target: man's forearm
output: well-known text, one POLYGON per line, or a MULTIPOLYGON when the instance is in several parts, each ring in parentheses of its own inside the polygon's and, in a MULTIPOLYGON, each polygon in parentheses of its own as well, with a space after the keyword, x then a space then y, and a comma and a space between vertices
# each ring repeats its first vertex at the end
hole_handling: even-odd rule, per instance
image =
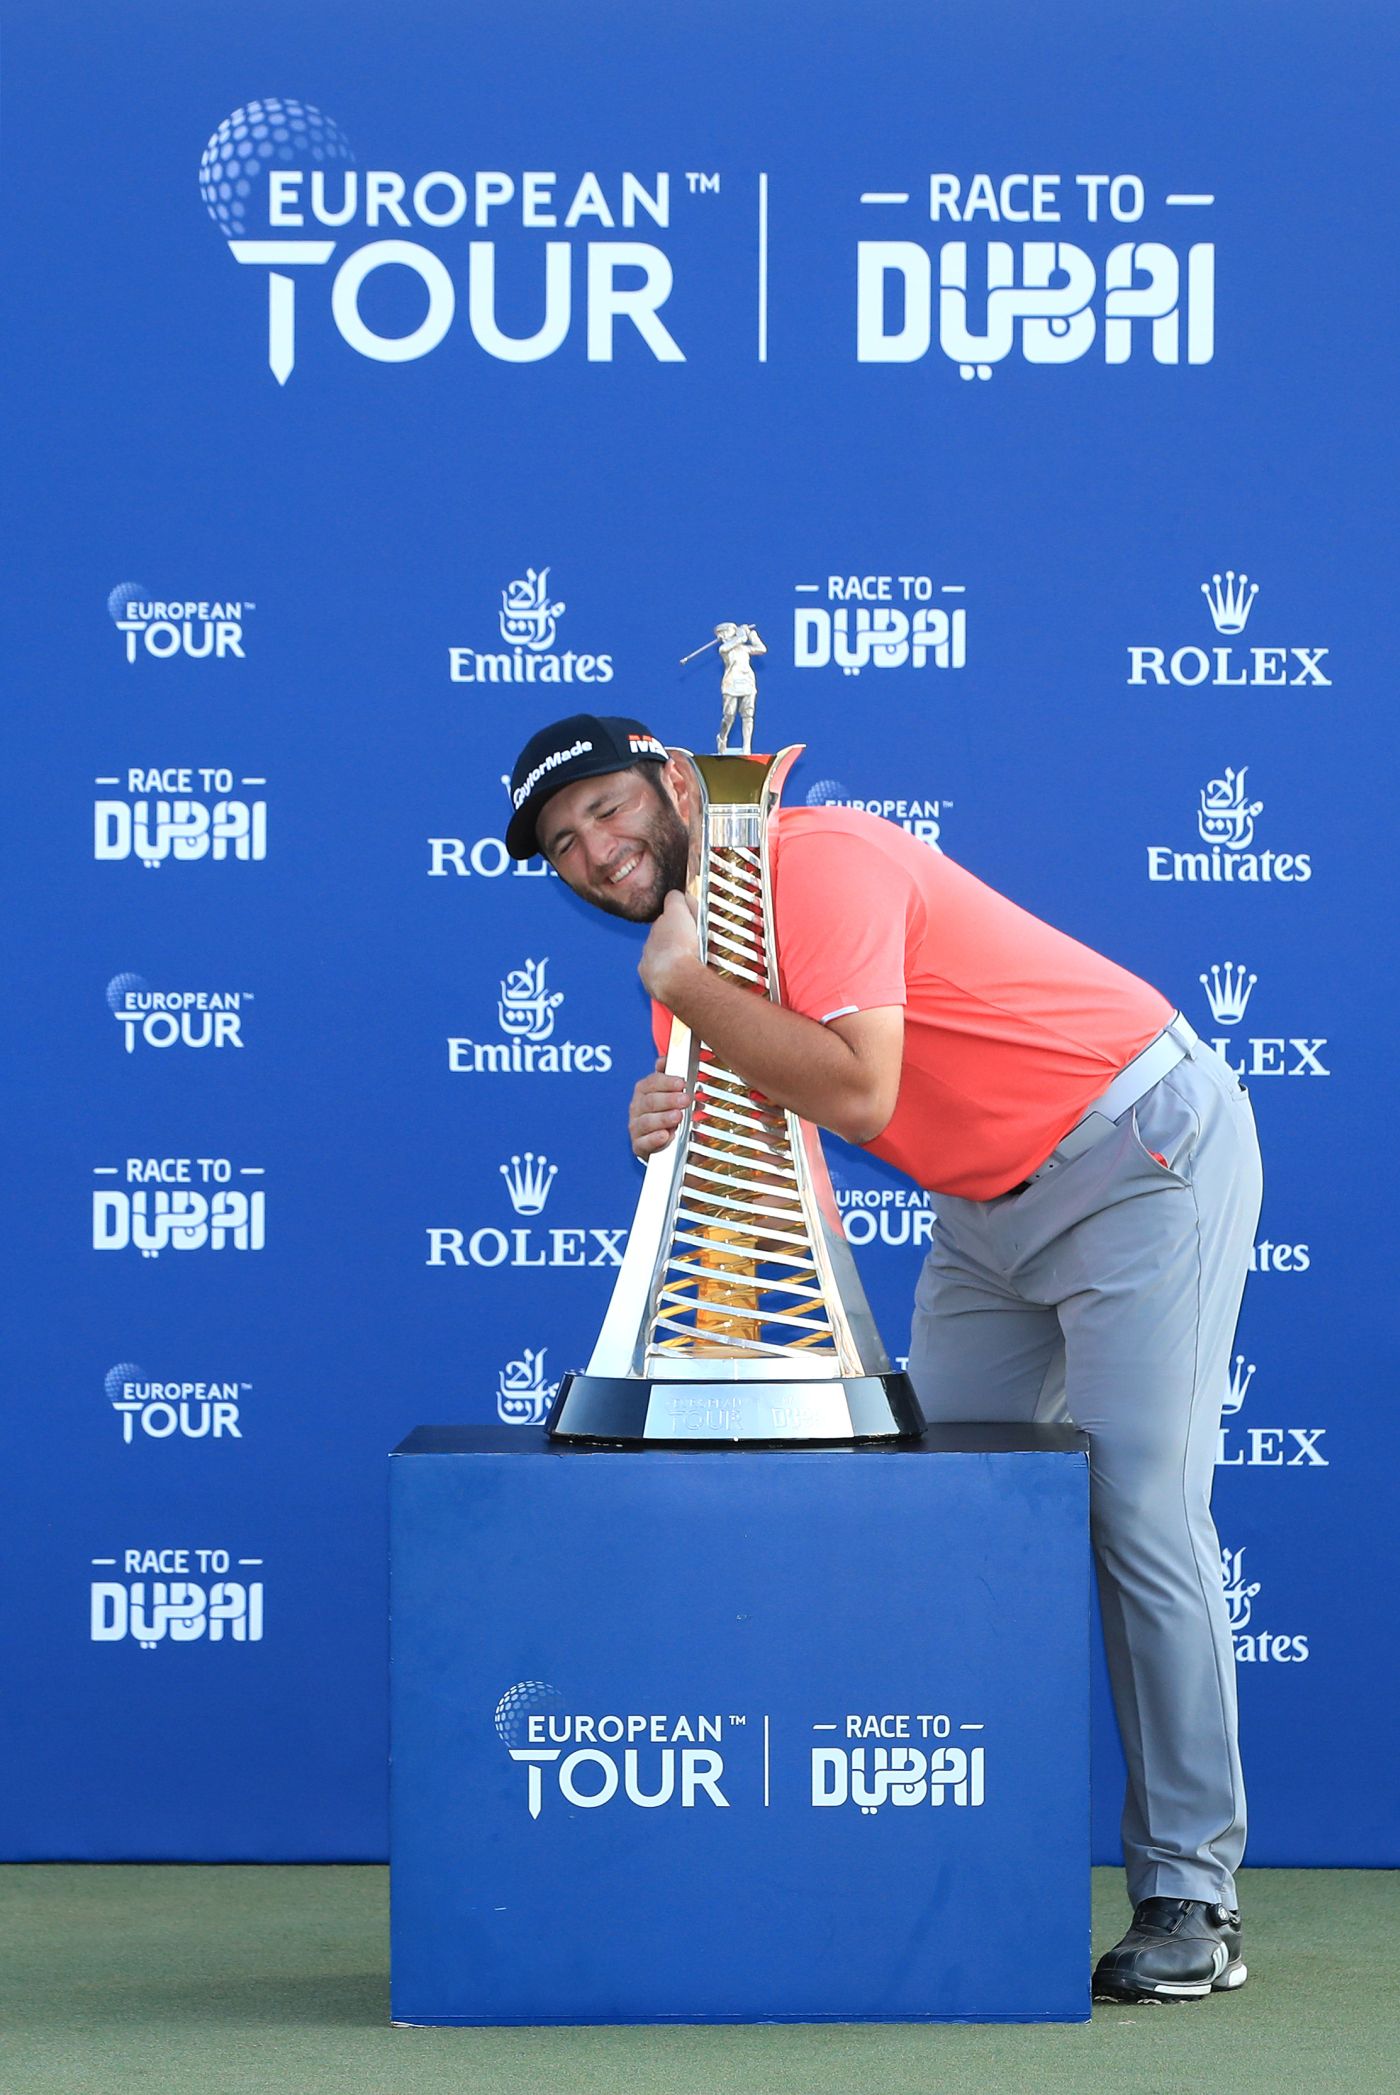
POLYGON ((697 959, 675 969, 667 980, 662 1001, 744 1081, 775 1103, 856 1143, 874 1138, 870 1074, 850 1047, 827 1027, 723 979, 697 959))

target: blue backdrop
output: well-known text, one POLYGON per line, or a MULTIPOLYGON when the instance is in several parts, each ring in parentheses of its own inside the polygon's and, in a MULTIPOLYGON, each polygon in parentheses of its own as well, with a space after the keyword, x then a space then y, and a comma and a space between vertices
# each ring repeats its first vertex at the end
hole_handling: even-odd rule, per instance
MULTIPOLYGON (((790 797, 868 804, 1162 987, 1247 1073, 1265 1147, 1267 1191, 1215 1495, 1239 1655, 1256 1863, 1397 1862, 1389 1498, 1395 1457, 1386 1146, 1364 1078, 1397 1016, 1377 955, 1393 904, 1391 344, 1379 312, 1393 248, 1394 15, 1362 4, 930 5, 529 8, 460 5, 57 8, 11 2, 7 42, 14 552, 6 601, 20 727, 8 761, 17 1052, 7 1533, 15 1566, 6 1852, 19 1856, 375 1857, 384 1851, 384 1452, 417 1422, 529 1418, 592 1346, 640 1179, 623 1133, 626 1096, 651 1055, 633 933, 504 860, 502 772, 531 728, 578 708, 637 712, 671 741, 704 743, 717 712, 714 656, 676 667, 726 617, 762 630, 760 743, 807 743, 790 797)), ((833 1141, 829 1154, 878 1317, 900 1353, 929 1207, 880 1167, 833 1141)), ((1099 1698, 1098 1853, 1116 1853, 1118 1752, 1099 1698)))

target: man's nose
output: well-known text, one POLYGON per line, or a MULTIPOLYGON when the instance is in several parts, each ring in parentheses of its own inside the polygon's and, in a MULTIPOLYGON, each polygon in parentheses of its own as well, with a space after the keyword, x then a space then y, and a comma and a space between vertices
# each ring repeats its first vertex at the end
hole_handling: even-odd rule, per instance
POLYGON ((605 872, 611 858, 611 841, 601 830, 586 826, 580 830, 579 840, 583 850, 589 879, 596 880, 605 872))

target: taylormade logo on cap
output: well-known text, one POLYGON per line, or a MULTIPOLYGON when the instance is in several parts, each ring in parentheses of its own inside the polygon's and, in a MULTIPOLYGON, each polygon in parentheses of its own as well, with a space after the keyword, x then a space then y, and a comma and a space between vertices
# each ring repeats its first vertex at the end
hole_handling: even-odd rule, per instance
POLYGON ((538 783, 549 771, 572 758, 591 752, 594 746, 590 740, 580 740, 565 749, 554 752, 540 762, 529 774, 513 795, 513 802, 516 809, 520 808, 538 783))

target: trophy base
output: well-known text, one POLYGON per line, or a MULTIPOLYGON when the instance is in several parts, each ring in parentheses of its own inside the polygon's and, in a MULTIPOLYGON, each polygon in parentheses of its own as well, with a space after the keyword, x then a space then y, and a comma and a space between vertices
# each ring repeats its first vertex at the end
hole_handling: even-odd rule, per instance
POLYGON ((926 1424, 907 1374, 897 1373, 823 1381, 702 1382, 620 1378, 569 1373, 562 1382, 546 1427, 550 1438, 565 1443, 766 1445, 799 1443, 836 1445, 920 1438, 926 1424))

